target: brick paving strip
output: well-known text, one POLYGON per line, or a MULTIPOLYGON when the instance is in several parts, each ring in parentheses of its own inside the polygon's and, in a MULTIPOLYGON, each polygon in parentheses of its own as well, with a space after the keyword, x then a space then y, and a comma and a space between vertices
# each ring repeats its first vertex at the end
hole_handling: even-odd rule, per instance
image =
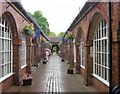
POLYGON ((33 85, 27 86, 22 86, 20 87, 19 92, 44 92, 46 94, 50 93, 50 94, 55 92, 59 93, 62 92, 97 92, 97 90, 96 90, 91 86, 87 87, 83 85, 83 81, 82 76, 81 76, 77 74, 67 74, 67 70, 68 64, 65 62, 61 62, 61 58, 55 54, 54 53, 51 57, 50 55, 49 62, 48 60, 47 64, 41 64, 32 74, 33 79, 32 84, 33 85))

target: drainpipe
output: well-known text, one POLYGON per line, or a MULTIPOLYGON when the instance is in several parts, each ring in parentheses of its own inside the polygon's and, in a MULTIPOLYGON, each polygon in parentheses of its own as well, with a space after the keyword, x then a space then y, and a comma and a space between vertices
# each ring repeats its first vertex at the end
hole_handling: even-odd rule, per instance
POLYGON ((110 63, 109 61, 110 64, 109 69, 110 67, 109 72, 109 79, 110 77, 109 82, 109 94, 112 94, 112 26, 111 19, 112 21, 111 16, 111 0, 108 0, 108 9, 109 23, 109 57, 110 63))

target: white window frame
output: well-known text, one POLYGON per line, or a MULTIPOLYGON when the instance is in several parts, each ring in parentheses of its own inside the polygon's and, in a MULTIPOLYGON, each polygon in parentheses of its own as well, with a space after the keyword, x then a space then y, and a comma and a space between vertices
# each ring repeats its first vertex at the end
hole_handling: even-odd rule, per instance
POLYGON ((109 86, 109 50, 108 41, 109 43, 108 38, 108 27, 104 19, 101 18, 98 25, 97 29, 94 36, 93 45, 93 76, 95 77, 108 86, 109 86))
POLYGON ((22 69, 27 66, 26 61, 26 37, 23 33, 22 38, 22 52, 21 65, 21 69, 22 69))
POLYGON ((13 73, 13 47, 12 42, 11 29, 8 23, 5 18, 1 17, 0 18, 0 82, 1 82, 12 75, 13 73))
POLYGON ((76 63, 76 49, 75 38, 73 42, 74 44, 74 63, 76 63))
POLYGON ((84 70, 85 68, 85 57, 84 44, 84 40, 82 35, 80 43, 80 57, 81 61, 80 65, 84 70))

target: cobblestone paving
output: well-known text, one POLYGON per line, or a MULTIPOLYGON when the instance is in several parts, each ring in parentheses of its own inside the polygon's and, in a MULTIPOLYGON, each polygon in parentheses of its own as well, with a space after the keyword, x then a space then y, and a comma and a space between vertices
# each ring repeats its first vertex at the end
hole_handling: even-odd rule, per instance
POLYGON ((61 62, 61 61, 60 57, 55 54, 53 54, 53 55, 49 57, 49 62, 48 60, 47 64, 42 64, 36 69, 32 75, 33 79, 32 85, 28 86, 22 86, 19 90, 19 92, 46 92, 44 93, 51 92, 59 92, 57 93, 62 92, 97 92, 97 90, 95 90, 92 86, 88 87, 87 87, 83 85, 83 81, 82 76, 81 76, 77 74, 67 74, 67 68, 68 66, 66 62, 61 62))

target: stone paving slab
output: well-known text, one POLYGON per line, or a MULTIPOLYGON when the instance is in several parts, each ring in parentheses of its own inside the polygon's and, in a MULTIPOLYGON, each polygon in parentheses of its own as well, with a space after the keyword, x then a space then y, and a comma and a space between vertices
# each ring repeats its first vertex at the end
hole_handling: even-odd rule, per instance
POLYGON ((53 92, 57 92, 57 94, 59 94, 61 92, 99 92, 96 89, 91 86, 87 87, 84 85, 83 84, 83 79, 81 75, 77 74, 67 74, 67 70, 68 64, 65 62, 61 62, 61 58, 58 55, 54 54, 49 57, 49 62, 48 60, 47 64, 43 64, 38 67, 34 72, 33 74, 32 72, 33 82, 32 80, 32 85, 28 86, 21 86, 19 90, 19 92, 43 92, 47 94, 50 93, 48 94, 53 94, 53 92))

